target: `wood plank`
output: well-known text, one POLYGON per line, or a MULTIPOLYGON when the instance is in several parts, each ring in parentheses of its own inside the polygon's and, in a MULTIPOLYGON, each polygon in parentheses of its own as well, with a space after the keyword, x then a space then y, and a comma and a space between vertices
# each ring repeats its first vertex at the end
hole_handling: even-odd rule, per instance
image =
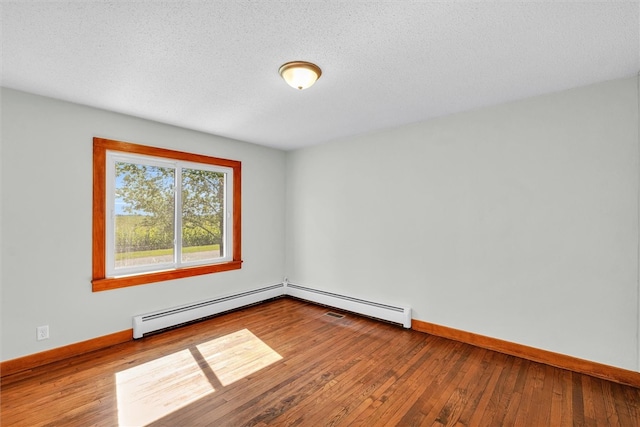
POLYGON ((507 411, 512 399, 519 396, 514 393, 520 370, 525 363, 523 359, 513 357, 505 355, 502 372, 493 390, 487 390, 487 393, 491 393, 489 403, 482 416, 479 425, 504 425, 503 420, 506 415, 507 411))
POLYGON ((459 369, 451 369, 456 375, 442 381, 448 384, 439 395, 429 394, 429 399, 425 399, 422 403, 420 410, 421 416, 412 422, 414 423, 419 420, 424 420, 427 424, 436 423, 443 426, 452 426, 457 424, 464 409, 470 403, 469 394, 469 386, 478 380, 486 368, 482 363, 487 351, 475 348, 464 361, 464 365, 461 365, 459 369))
POLYGON ((572 414, 573 422, 574 426, 585 426, 585 416, 583 394, 582 384, 582 380, 583 376, 574 372, 571 376, 572 378, 572 414))
POLYGON ((392 340, 378 339, 373 347, 363 348, 358 357, 358 368, 352 370, 339 378, 336 378, 337 382, 324 390, 319 395, 309 396, 304 402, 308 407, 301 405, 297 411, 306 413, 318 403, 331 398, 343 403, 325 413, 318 413, 313 416, 305 416, 304 421, 310 425, 320 425, 324 423, 335 424, 343 422, 352 411, 374 391, 381 385, 381 381, 389 374, 387 360, 398 353, 394 350, 400 346, 404 346, 407 338, 412 339, 411 335, 399 330, 397 335, 392 340))
POLYGON ((479 425, 483 425, 481 420, 483 419, 492 406, 492 398, 498 383, 505 369, 503 360, 497 360, 497 354, 493 352, 488 352, 492 357, 493 369, 489 370, 491 376, 484 387, 482 392, 478 394, 479 398, 476 405, 472 406, 470 405, 468 409, 469 414, 465 417, 466 421, 466 425, 472 426, 479 425))
POLYGON ((554 420, 558 427, 571 427, 573 424, 571 415, 572 411, 572 406, 571 371, 556 369, 553 372, 553 387, 550 412, 550 420, 554 420))
POLYGON ((478 425, 479 421, 489 404, 491 396, 490 390, 493 390, 503 370, 502 361, 497 361, 497 357, 503 356, 493 351, 485 351, 482 363, 482 376, 466 386, 469 393, 468 403, 460 415, 458 422, 464 425, 478 425))
POLYGON ((523 411, 526 407, 521 404, 524 398, 526 401, 526 391, 525 387, 530 375, 532 375, 531 364, 529 361, 524 361, 519 367, 513 388, 510 394, 509 401, 505 411, 502 415, 500 425, 511 425, 515 426, 520 415, 520 411, 523 411))
POLYGON ((410 378, 420 368, 427 372, 427 365, 423 361, 428 360, 432 354, 432 348, 425 339, 420 345, 415 347, 407 353, 405 358, 396 358, 397 364, 392 366, 387 366, 380 379, 380 386, 372 390, 370 395, 361 400, 353 410, 343 421, 347 425, 356 425, 361 424, 366 420, 372 418, 372 414, 387 402, 389 395, 396 393, 396 389, 402 389, 398 386, 403 378, 410 378))
POLYGON ((431 358, 425 361, 421 361, 421 365, 416 367, 416 374, 410 378, 403 378, 394 387, 394 393, 388 396, 384 406, 378 409, 379 415, 374 413, 373 418, 386 425, 397 425, 402 422, 418 422, 423 416, 420 411, 423 400, 428 399, 438 390, 449 384, 443 381, 454 376, 460 366, 458 362, 464 359, 471 352, 471 348, 465 348, 457 343, 442 348, 443 352, 439 357, 431 358))

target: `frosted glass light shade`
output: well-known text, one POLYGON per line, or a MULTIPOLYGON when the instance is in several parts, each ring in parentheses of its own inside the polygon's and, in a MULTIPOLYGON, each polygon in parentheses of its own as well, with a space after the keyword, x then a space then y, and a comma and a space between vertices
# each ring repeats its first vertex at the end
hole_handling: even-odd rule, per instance
POLYGON ((284 64, 280 67, 279 72, 283 79, 292 87, 301 90, 305 89, 313 85, 321 76, 321 69, 314 64, 307 62, 299 61, 295 61, 284 64))

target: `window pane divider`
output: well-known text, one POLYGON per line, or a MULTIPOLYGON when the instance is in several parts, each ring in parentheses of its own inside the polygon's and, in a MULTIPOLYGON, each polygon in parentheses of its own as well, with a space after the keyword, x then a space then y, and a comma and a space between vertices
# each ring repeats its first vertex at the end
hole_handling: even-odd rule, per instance
POLYGON ((175 169, 174 180, 174 219, 175 217, 174 225, 175 229, 174 234, 174 263, 176 268, 180 268, 182 261, 182 244, 183 240, 182 235, 182 167, 178 165, 175 169))

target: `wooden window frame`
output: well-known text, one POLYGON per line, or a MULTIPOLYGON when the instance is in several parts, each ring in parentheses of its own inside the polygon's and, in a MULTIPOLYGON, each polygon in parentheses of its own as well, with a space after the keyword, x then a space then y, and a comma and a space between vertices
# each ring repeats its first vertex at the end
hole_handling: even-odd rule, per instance
POLYGON ((92 290, 96 292, 163 281, 233 270, 240 269, 242 264, 241 253, 241 162, 237 161, 166 149, 94 137, 93 142, 93 227, 92 250, 92 290), (158 271, 118 277, 106 277, 106 214, 107 210, 106 179, 106 163, 107 151, 127 153, 227 167, 233 169, 233 202, 232 257, 230 261, 158 271))

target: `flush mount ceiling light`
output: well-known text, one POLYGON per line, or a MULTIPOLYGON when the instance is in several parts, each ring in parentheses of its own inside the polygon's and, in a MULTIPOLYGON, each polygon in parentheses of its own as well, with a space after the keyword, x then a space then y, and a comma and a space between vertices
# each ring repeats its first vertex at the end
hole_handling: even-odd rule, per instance
POLYGON ((294 61, 283 64, 280 68, 279 73, 286 82, 292 87, 301 90, 305 89, 313 85, 321 76, 321 69, 316 65, 312 63, 301 61, 294 61))

